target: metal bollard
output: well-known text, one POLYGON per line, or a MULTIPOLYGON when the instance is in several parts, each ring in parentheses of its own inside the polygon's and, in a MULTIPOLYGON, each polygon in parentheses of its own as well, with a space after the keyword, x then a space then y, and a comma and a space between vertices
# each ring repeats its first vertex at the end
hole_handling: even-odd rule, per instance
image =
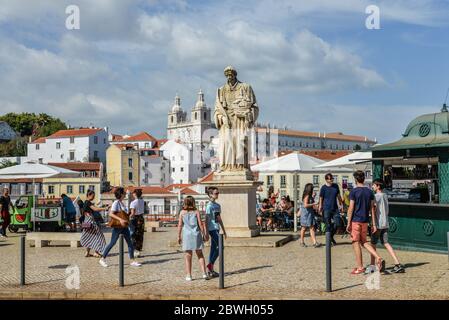
POLYGON ((326 291, 328 292, 332 292, 332 279, 331 260, 331 233, 330 231, 326 231, 326 291))
POLYGON ((448 253, 448 260, 449 258, 449 232, 447 232, 447 239, 448 253))
POLYGON ((224 241, 223 237, 224 237, 222 233, 220 233, 219 236, 219 262, 220 260, 219 269, 219 289, 224 289, 224 241))
POLYGON ((119 237, 119 283, 120 287, 124 287, 124 251, 123 234, 120 234, 119 237))
POLYGON ((25 235, 22 235, 20 239, 20 285, 23 286, 25 285, 25 246, 26 242, 25 239, 25 235))

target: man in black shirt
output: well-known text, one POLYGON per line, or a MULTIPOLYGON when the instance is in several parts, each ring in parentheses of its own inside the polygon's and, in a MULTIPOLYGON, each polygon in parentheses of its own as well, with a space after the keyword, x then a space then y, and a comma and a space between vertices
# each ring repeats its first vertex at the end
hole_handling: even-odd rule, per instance
POLYGON ((0 237, 7 237, 6 234, 6 230, 8 227, 10 223, 10 213, 9 208, 13 209, 13 208, 9 194, 9 189, 4 187, 3 194, 0 198, 0 214, 3 221, 2 223, 2 227, 0 231, 0 237))

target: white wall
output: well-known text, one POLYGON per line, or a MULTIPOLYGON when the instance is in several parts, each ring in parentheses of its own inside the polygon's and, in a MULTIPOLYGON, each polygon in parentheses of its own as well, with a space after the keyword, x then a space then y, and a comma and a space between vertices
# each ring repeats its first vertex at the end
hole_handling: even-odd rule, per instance
POLYGON ((162 157, 142 156, 140 157, 141 169, 140 175, 141 179, 140 184, 143 185, 154 185, 167 186, 170 182, 170 162, 162 157), (145 181, 146 175, 148 175, 148 181, 145 181), (148 163, 148 167, 144 167, 146 162, 148 163))
POLYGON ((74 143, 70 143, 70 137, 54 138, 47 138, 45 143, 35 144, 37 143, 29 143, 27 147, 27 161, 34 161, 38 162, 41 157, 43 163, 55 162, 59 163, 70 162, 89 162, 94 160, 95 151, 97 151, 99 161, 105 165, 106 159, 106 150, 109 145, 108 134, 106 131, 102 130, 93 135, 82 137, 74 137, 74 143), (70 161, 70 152, 74 150, 74 159, 70 161), (57 143, 60 143, 60 148, 57 150, 57 143), (97 137, 97 144, 95 144, 95 137, 97 137), (36 145, 39 145, 39 149, 36 149, 36 145))

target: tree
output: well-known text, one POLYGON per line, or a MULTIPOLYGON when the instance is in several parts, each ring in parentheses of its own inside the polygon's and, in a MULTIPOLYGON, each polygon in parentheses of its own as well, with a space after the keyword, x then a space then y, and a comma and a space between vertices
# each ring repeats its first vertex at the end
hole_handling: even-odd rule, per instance
POLYGON ((41 113, 37 115, 34 113, 8 113, 0 117, 0 121, 6 121, 19 135, 19 137, 6 143, 0 143, 0 156, 26 156, 27 144, 30 136, 33 140, 39 137, 46 137, 60 130, 68 129, 67 128, 66 124, 62 121, 47 114, 41 113))
POLYGON ((17 165, 17 163, 15 162, 13 162, 9 160, 4 160, 0 161, 0 169, 6 168, 12 166, 17 165))
POLYGON ((37 115, 34 113, 8 113, 0 117, 0 121, 4 121, 8 123, 13 129, 23 137, 28 136, 38 137, 42 137, 50 135, 59 130, 67 129, 66 124, 59 119, 44 113, 41 113, 37 115))

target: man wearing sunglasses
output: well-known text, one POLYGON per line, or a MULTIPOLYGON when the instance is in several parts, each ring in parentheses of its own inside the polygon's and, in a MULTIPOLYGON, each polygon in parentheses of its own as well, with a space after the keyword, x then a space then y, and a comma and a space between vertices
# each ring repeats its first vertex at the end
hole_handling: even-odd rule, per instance
POLYGON ((333 176, 330 172, 325 175, 326 184, 321 187, 320 192, 319 209, 319 213, 323 216, 326 227, 326 231, 331 231, 331 240, 333 245, 337 244, 334 238, 334 236, 337 226, 332 225, 332 219, 336 225, 340 222, 340 214, 339 207, 341 207, 343 202, 340 194, 340 190, 338 185, 334 181, 333 176))

